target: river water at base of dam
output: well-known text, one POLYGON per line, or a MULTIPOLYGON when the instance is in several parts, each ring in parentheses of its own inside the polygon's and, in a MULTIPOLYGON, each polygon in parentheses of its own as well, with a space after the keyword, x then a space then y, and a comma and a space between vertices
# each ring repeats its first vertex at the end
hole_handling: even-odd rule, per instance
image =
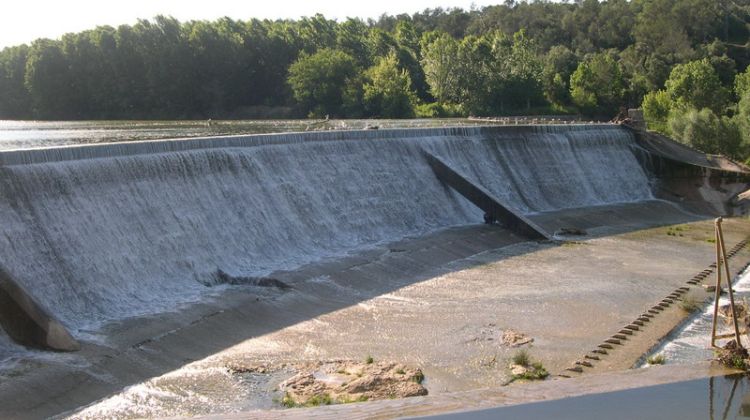
MULTIPOLYGON (((659 346, 649 355, 662 354, 665 358, 665 364, 681 364, 709 360, 714 357, 713 351, 710 347, 713 311, 714 293, 706 293, 706 300, 710 301, 701 312, 695 315, 683 326, 674 332, 659 346)), ((746 269, 737 279, 733 286, 735 302, 742 303, 750 303, 750 269, 746 269)), ((718 324, 719 334, 730 333, 730 325, 721 318, 718 324)), ((729 297, 725 294, 720 299, 720 305, 729 304, 729 297)), ((748 335, 741 335, 744 346, 748 346, 748 335)), ((648 363, 644 360, 639 366, 647 367, 648 363)), ((720 345, 726 343, 727 339, 718 341, 720 345)))

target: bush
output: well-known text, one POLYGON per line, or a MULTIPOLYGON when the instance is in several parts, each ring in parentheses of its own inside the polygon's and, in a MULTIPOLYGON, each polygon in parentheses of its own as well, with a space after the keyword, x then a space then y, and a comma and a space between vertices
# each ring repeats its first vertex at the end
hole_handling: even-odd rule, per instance
POLYGON ((659 91, 650 92, 643 97, 642 108, 644 113, 644 117, 648 125, 649 129, 660 132, 666 135, 670 135, 670 130, 668 124, 667 124, 672 104, 668 94, 663 90, 657 90, 659 91))
POLYGON ((647 363, 651 365, 663 365, 666 361, 666 357, 662 354, 654 354, 656 355, 652 355, 647 358, 647 363))
POLYGON ((435 102, 435 103, 420 104, 415 108, 417 118, 441 118, 460 117, 465 116, 461 106, 456 104, 443 104, 435 102))
POLYGON ((721 154, 731 157, 742 157, 744 150, 741 129, 736 120, 725 117, 718 117, 714 112, 707 108, 700 110, 690 109, 683 111, 680 107, 671 111, 668 121, 669 129, 677 140, 706 153, 721 154))
POLYGON ((412 118, 415 114, 414 105, 417 99, 415 93, 410 89, 411 81, 407 71, 398 68, 398 61, 394 53, 380 59, 377 64, 366 71, 366 81, 363 88, 363 100, 367 111, 369 115, 387 118, 412 118))

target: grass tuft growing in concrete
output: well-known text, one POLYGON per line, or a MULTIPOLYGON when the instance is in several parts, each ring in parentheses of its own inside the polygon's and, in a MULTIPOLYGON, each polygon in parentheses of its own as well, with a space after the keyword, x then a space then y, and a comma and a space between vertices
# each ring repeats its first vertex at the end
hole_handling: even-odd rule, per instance
POLYGON ((703 300, 701 300, 694 296, 690 295, 684 297, 682 301, 680 302, 679 307, 686 312, 690 313, 695 312, 702 309, 703 304, 703 300))
POLYGON ((530 357, 528 353, 525 349, 521 349, 514 354, 511 360, 512 360, 513 364, 514 364, 526 367, 531 363, 530 361, 530 357))
POLYGON ((549 376, 548 372, 544 367, 541 362, 532 362, 532 361, 527 351, 522 349, 514 354, 511 360, 514 365, 524 367, 520 372, 514 372, 512 378, 514 380, 542 380, 549 376))
POLYGON ((650 365, 663 365, 666 361, 666 356, 660 353, 659 354, 655 354, 648 357, 646 362, 650 365))

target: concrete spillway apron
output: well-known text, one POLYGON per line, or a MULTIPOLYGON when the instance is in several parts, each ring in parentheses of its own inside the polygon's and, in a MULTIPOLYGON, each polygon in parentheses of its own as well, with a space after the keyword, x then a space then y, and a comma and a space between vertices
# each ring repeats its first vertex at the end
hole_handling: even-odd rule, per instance
POLYGON ((523 235, 536 239, 551 239, 550 235, 532 221, 523 216, 521 212, 502 202, 481 186, 474 183, 451 167, 444 160, 423 149, 424 155, 428 163, 439 180, 455 190, 494 219, 500 222, 508 228, 523 235))
POLYGON ((17 342, 27 346, 60 351, 74 351, 80 349, 80 345, 60 322, 52 316, 29 295, 12 278, 8 272, 0 267, 0 324, 9 336, 17 342))

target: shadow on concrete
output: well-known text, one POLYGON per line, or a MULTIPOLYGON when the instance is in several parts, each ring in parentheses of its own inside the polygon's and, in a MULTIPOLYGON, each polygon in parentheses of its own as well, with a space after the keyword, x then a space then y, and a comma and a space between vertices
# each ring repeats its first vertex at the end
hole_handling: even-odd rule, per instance
MULTIPOLYGON (((79 355, 88 366, 50 365, 28 372, 22 378, 0 382, 0 418, 37 418, 59 415, 107 397, 127 387, 164 374, 228 348, 248 339, 265 335, 282 329, 440 275, 560 245, 559 241, 532 241, 497 225, 474 225, 447 229, 421 237, 405 239, 350 256, 308 265, 295 270, 274 273, 272 277, 291 286, 291 290, 241 286, 230 287, 209 301, 181 308, 176 312, 132 319, 107 326, 102 332, 107 338, 107 346, 84 341, 79 355), (500 248, 504 249, 484 258, 466 259, 477 254, 500 248)), ((541 213, 529 217, 551 232, 563 226, 589 230, 589 235, 566 239, 584 240, 591 237, 611 235, 656 226, 711 218, 686 213, 672 203, 657 200, 648 202, 541 213)))

